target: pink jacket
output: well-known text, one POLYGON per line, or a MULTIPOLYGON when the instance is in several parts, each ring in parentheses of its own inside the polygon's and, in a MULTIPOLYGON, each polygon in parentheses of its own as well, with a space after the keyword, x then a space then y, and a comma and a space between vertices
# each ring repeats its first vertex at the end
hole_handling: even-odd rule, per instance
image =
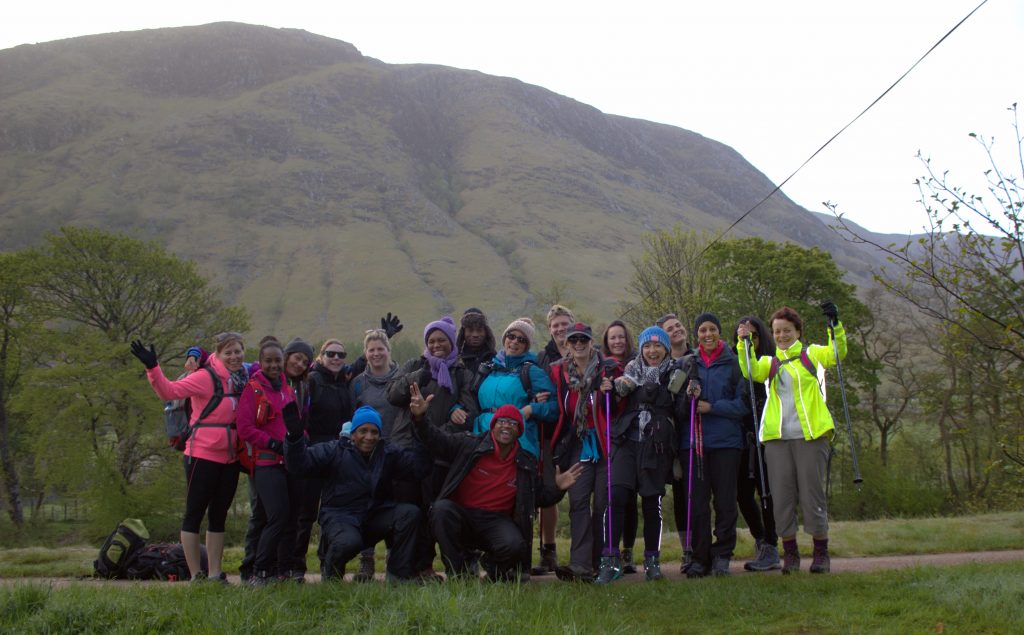
MULTIPOLYGON (((236 432, 234 424, 238 398, 231 394, 230 374, 216 355, 210 355, 208 365, 220 379, 224 390, 224 398, 204 422, 222 425, 193 427, 185 449, 185 455, 225 464, 237 461, 235 448, 236 432)), ((158 366, 147 371, 147 377, 158 396, 164 400, 191 398, 191 412, 190 425, 194 426, 203 410, 214 394, 214 386, 206 370, 198 370, 177 381, 168 380, 158 366)))
POLYGON ((246 443, 251 445, 257 466, 274 465, 283 463, 283 456, 275 454, 267 445, 272 438, 283 442, 287 431, 283 419, 282 410, 285 405, 295 400, 295 393, 282 375, 281 390, 274 390, 266 377, 260 370, 250 380, 243 391, 239 401, 236 421, 239 435, 246 443), (270 412, 263 426, 256 427, 256 413, 257 399, 252 385, 254 381, 258 383, 270 405, 270 412))

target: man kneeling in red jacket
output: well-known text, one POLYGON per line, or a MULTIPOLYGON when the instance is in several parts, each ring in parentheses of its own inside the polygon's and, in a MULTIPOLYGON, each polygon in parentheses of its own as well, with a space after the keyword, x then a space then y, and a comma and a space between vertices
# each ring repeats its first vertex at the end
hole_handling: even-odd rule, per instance
MULTIPOLYGON (((583 467, 578 463, 564 473, 556 468, 552 479, 549 465, 545 477, 539 474, 536 459, 530 454, 521 450, 518 441, 524 430, 523 414, 513 405, 504 405, 496 410, 491 420, 490 434, 481 437, 451 434, 434 426, 417 425, 416 430, 435 457, 450 462, 448 475, 431 510, 430 526, 439 546, 448 578, 469 575, 468 552, 473 549, 483 550, 488 576, 494 581, 527 580, 529 576, 534 513, 537 508, 556 504, 581 473, 583 467)), ((411 396, 410 409, 418 425, 417 410, 425 410, 426 401, 415 389, 411 396)))

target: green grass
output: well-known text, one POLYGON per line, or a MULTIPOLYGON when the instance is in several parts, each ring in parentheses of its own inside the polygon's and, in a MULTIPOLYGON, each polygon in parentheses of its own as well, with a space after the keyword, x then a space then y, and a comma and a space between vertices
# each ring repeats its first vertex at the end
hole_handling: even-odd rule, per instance
MULTIPOLYGON (((854 557, 1024 549, 1024 512, 1002 512, 975 516, 836 522, 832 524, 830 549, 834 557, 854 557)), ((0 577, 73 577, 91 574, 98 546, 76 545, 53 548, 29 547, 0 550, 0 577)), ((681 548, 675 534, 666 533, 663 540, 663 562, 675 562, 681 557, 681 548)), ((753 542, 746 530, 740 527, 735 558, 746 559, 753 554, 753 542)), ((231 573, 236 573, 243 555, 243 548, 236 546, 225 549, 224 569, 231 573)), ((319 568, 315 555, 316 547, 311 545, 308 558, 308 570, 315 573, 319 568)), ((569 546, 567 538, 558 537, 559 552, 564 561, 569 546)), ((801 549, 809 557, 811 546, 809 537, 800 535, 801 549)), ((384 547, 377 546, 378 571, 383 571, 384 547)), ((639 538, 636 547, 638 552, 643 550, 643 540, 639 538)), ((354 561, 349 564, 349 571, 354 571, 358 564, 354 561)), ((438 559, 434 566, 440 571, 441 565, 438 559)))
POLYGON ((936 632, 1009 633, 1024 630, 1024 614, 1019 610, 1024 596, 1024 562, 821 576, 738 576, 728 579, 627 584, 602 587, 556 583, 519 586, 476 583, 394 588, 379 584, 276 585, 265 589, 156 583, 133 587, 86 582, 59 589, 30 583, 0 589, 0 631, 24 633, 61 632, 234 633, 296 632, 443 633, 649 633, 936 632))

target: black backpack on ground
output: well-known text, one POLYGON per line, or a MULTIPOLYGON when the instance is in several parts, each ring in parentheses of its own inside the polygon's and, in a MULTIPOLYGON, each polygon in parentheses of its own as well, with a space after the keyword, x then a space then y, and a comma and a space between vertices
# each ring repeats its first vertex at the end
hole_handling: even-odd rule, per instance
MULTIPOLYGON (((126 578, 134 580, 189 581, 191 576, 185 557, 182 545, 178 543, 154 543, 145 546, 138 552, 126 571, 126 578)), ((208 561, 205 546, 200 546, 201 568, 203 572, 208 572, 208 561)))
POLYGON ((125 578, 127 570, 140 550, 145 546, 145 542, 149 539, 148 531, 141 520, 128 518, 122 521, 117 527, 106 539, 100 548, 98 557, 94 562, 94 575, 110 579, 119 578, 125 578))

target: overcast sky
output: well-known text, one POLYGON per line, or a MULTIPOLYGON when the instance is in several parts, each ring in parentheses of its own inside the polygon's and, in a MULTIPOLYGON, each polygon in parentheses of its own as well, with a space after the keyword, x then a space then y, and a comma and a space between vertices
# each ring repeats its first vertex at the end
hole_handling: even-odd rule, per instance
MULTIPOLYGON (((603 112, 657 121, 688 129, 732 146, 777 184, 866 106, 981 0, 741 1, 736 2, 524 0, 500 4, 474 1, 286 2, 96 2, 7 3, 0 26, 0 48, 90 34, 229 21, 302 29, 350 42, 364 54, 389 63, 433 63, 517 78, 595 106, 603 112)), ((924 172, 915 155, 919 149, 956 180, 980 191, 985 158, 968 132, 994 136, 1003 162, 1012 165, 1016 150, 1008 107, 1024 100, 1024 1, 990 0, 892 92, 796 176, 783 191, 811 211, 824 211, 821 201, 830 200, 855 221, 872 230, 904 233, 919 230, 925 222, 913 181, 924 172)))

